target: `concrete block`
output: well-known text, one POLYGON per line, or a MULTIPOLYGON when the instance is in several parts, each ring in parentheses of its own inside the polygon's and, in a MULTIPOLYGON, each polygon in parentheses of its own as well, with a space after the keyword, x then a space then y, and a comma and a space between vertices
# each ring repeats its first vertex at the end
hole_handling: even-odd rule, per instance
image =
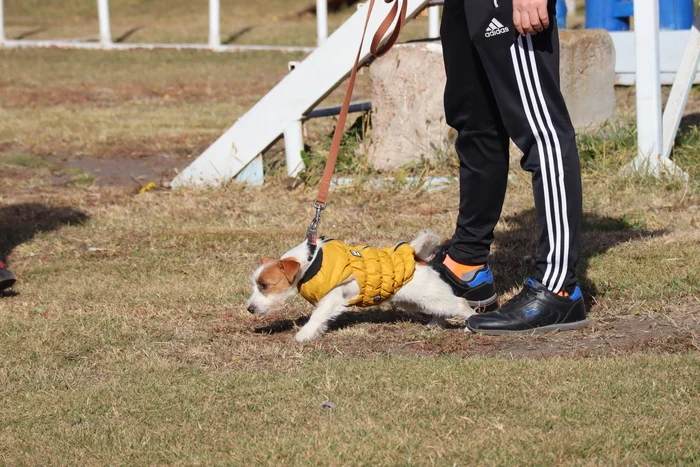
MULTIPOLYGON (((431 159, 449 152, 456 136, 445 122, 443 100, 445 77, 441 44, 438 40, 397 45, 384 57, 371 65, 373 120, 372 136, 367 147, 370 160, 376 168, 388 170, 425 158, 431 159)), ((561 57, 561 83, 564 96, 577 131, 587 131, 593 129, 613 116, 615 111, 614 78, 615 49, 608 33, 600 30, 560 31, 561 57)))

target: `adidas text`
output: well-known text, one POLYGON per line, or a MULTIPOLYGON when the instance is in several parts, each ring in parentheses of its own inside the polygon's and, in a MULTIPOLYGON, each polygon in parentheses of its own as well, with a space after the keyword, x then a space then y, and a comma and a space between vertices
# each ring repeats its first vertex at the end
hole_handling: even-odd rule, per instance
POLYGON ((505 26, 496 19, 494 17, 490 23, 486 30, 485 37, 490 37, 498 35, 509 32, 509 28, 505 26))

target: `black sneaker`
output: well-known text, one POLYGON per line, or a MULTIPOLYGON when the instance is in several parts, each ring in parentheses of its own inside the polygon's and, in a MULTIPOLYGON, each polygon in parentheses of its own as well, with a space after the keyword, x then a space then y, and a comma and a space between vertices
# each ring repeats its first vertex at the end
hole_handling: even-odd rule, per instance
POLYGON ((492 271, 488 264, 479 269, 463 275, 459 278, 443 264, 449 245, 441 247, 429 263, 430 266, 437 271, 445 282, 450 285, 455 295, 466 299, 473 310, 479 313, 498 309, 497 296, 492 271))
POLYGON ((496 311, 470 317, 467 322, 467 329, 473 332, 491 335, 499 335, 513 333, 525 333, 530 334, 554 331, 577 329, 588 325, 584 301, 580 288, 576 286, 572 294, 566 297, 560 296, 550 291, 542 284, 532 279, 528 279, 522 291, 496 311))
POLYGON ((0 291, 11 287, 16 283, 16 279, 12 272, 7 269, 4 263, 0 260, 0 291))

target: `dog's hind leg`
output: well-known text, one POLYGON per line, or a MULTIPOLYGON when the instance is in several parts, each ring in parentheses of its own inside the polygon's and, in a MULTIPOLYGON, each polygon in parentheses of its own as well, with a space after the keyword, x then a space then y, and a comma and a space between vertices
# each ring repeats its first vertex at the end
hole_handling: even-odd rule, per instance
POLYGON ((457 317, 466 319, 474 313, 465 299, 455 296, 450 286, 441 279, 436 271, 426 266, 416 267, 414 279, 407 284, 395 295, 394 299, 400 303, 408 303, 413 308, 431 315, 435 318, 429 325, 433 326, 443 324, 445 318, 457 317))
POLYGON ((296 341, 301 342, 308 341, 320 336, 326 331, 329 322, 341 314, 346 308, 348 303, 343 294, 342 287, 337 287, 322 299, 318 303, 307 323, 299 330, 295 336, 296 341))

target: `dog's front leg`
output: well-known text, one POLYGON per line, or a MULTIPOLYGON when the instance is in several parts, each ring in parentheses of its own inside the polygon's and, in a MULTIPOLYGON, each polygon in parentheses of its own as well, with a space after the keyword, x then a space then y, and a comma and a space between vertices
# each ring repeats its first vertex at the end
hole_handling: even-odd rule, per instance
POLYGON ((295 336, 296 341, 301 342, 312 340, 325 332, 328 322, 341 314, 346 308, 348 303, 344 296, 342 287, 335 287, 330 293, 320 300, 316 308, 312 313, 308 321, 295 336))

